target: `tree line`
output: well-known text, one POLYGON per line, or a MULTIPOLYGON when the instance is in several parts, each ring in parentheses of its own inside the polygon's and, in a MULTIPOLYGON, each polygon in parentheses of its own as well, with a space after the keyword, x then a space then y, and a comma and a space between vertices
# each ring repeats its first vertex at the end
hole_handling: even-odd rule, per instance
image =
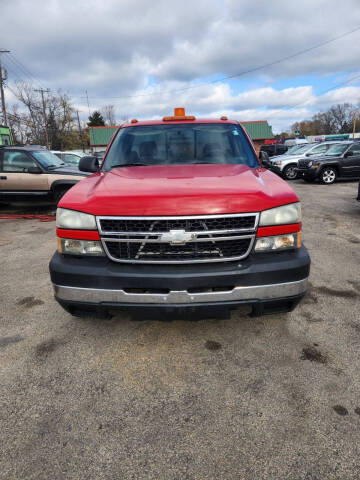
POLYGON ((33 88, 32 84, 17 84, 12 93, 16 96, 17 103, 13 104, 8 112, 8 124, 11 129, 15 144, 27 144, 46 145, 46 130, 47 128, 49 147, 54 150, 86 149, 90 146, 89 127, 94 126, 116 125, 115 110, 113 105, 107 105, 99 111, 94 111, 89 117, 87 122, 79 122, 78 113, 73 105, 70 97, 60 90, 56 92, 47 92, 44 96, 44 109, 41 96, 33 88))
POLYGON ((348 103, 334 105, 325 112, 319 112, 313 115, 311 119, 293 123, 290 128, 292 136, 295 132, 299 132, 300 136, 317 135, 343 134, 353 132, 354 119, 355 117, 355 131, 358 132, 360 128, 360 124, 359 105, 348 103))

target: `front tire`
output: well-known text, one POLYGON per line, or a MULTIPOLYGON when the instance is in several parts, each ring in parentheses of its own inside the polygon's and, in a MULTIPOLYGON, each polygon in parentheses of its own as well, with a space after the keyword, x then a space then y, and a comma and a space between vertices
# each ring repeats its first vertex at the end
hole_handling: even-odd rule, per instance
POLYGON ((290 164, 285 167, 283 171, 283 175, 286 180, 294 180, 298 177, 298 173, 296 169, 296 165, 294 164, 290 164))
POLYGON ((332 184, 336 181, 337 175, 337 171, 332 167, 324 167, 320 174, 320 182, 323 184, 328 185, 332 184))

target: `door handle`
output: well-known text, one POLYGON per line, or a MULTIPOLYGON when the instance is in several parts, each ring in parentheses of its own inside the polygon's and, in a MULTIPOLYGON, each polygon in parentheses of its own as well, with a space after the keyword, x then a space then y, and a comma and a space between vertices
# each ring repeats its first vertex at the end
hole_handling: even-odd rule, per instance
POLYGON ((7 177, 5 176, 0 176, 0 180, 7 180, 7 177))

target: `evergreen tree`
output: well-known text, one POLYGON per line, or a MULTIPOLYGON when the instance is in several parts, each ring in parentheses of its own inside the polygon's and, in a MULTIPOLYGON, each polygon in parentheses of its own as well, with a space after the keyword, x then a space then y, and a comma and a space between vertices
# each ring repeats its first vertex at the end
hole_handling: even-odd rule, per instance
POLYGON ((86 124, 90 127, 99 126, 105 126, 105 122, 103 117, 99 111, 94 111, 92 115, 89 116, 89 122, 86 124))

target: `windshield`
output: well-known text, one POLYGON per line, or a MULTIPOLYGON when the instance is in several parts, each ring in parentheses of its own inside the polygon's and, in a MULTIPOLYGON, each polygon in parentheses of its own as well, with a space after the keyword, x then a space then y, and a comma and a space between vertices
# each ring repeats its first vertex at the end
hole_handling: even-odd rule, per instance
POLYGON ((348 144, 333 144, 335 145, 331 145, 325 154, 325 156, 337 156, 342 155, 349 146, 348 144))
POLYGON ((64 165, 63 161, 59 159, 56 155, 48 151, 44 150, 45 151, 32 151, 31 153, 39 162, 42 166, 46 168, 53 167, 58 167, 64 165))
POLYGON ((308 148, 310 146, 307 144, 304 144, 300 145, 295 145, 291 147, 289 147, 287 151, 286 150, 285 155, 293 155, 298 153, 298 151, 303 150, 305 146, 306 147, 308 148))
POLYGON ((119 131, 106 157, 103 168, 107 171, 116 166, 135 165, 185 165, 202 163, 207 164, 242 164, 251 167, 258 167, 259 163, 248 141, 241 128, 234 124, 220 124, 211 123, 207 124, 196 124, 156 125, 132 127, 125 127, 119 131))
MULTIPOLYGON (((301 155, 305 153, 309 150, 314 147, 314 144, 302 144, 304 145, 296 146, 294 151, 293 149, 290 153, 292 155, 296 154, 297 155, 301 155)), ((288 150, 287 154, 289 152, 288 150)))

